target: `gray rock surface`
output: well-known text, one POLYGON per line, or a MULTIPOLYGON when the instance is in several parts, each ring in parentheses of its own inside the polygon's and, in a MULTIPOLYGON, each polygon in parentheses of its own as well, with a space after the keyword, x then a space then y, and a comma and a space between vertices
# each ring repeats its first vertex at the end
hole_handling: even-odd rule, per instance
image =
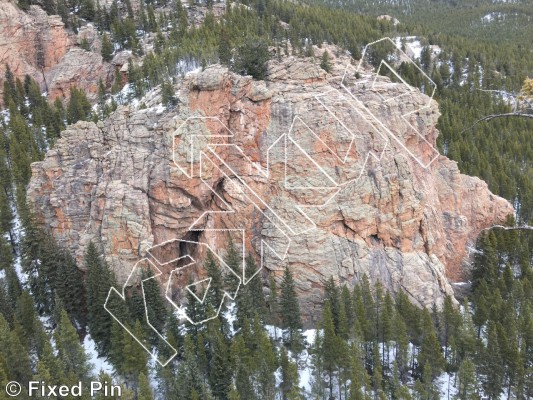
MULTIPOLYGON (((43 225, 51 228, 55 236, 81 259, 86 246, 92 239, 102 244, 107 258, 123 283, 134 264, 153 246, 174 239, 195 239, 223 249, 229 233, 259 260, 263 242, 272 248, 264 253, 265 265, 259 276, 269 273, 280 279, 285 266, 293 271, 303 310, 310 321, 316 318, 324 283, 332 275, 337 282, 351 285, 365 274, 394 292, 403 287, 415 303, 423 305, 441 304, 445 295, 453 293, 449 280, 460 280, 467 243, 474 242, 481 229, 503 221, 514 211, 508 202, 492 194, 482 180, 460 174, 456 163, 434 152, 438 106, 425 95, 381 77, 370 87, 373 76, 367 71, 357 80, 352 74, 342 79, 348 57, 337 56, 332 74, 326 74, 312 60, 289 57, 282 62, 270 61, 268 79, 263 83, 231 73, 219 65, 187 75, 176 83, 179 107, 162 111, 157 89, 142 99, 149 108, 121 107, 103 123, 80 122, 67 128, 42 162, 34 163, 28 197, 43 225), (210 229, 230 229, 226 235, 210 229), (243 238, 235 229, 244 230, 243 238)), ((164 267, 162 281, 171 273, 164 267)))

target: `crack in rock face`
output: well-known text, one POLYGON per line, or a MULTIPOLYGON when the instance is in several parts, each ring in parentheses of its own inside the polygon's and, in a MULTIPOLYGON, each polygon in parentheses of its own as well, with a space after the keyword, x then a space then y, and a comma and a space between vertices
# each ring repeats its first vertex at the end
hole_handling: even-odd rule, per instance
POLYGON ((69 33, 58 15, 49 15, 37 5, 31 5, 26 13, 18 8, 15 3, 7 0, 0 0, 0 44, 2 45, 0 53, 0 99, 2 99, 4 78, 7 64, 15 77, 23 81, 26 75, 31 76, 47 94, 49 100, 60 99, 69 96, 71 87, 83 88, 90 99, 97 99, 98 83, 100 78, 106 87, 110 87, 114 77, 114 66, 104 61, 100 53, 98 34, 93 27, 85 27, 80 30, 80 34, 69 33), (91 51, 87 51, 75 46, 80 42, 82 37, 90 40, 93 45, 91 51))
MULTIPOLYGON (((189 244, 200 241, 223 255, 230 236, 241 253, 251 253, 260 269, 252 279, 260 279, 271 273, 279 280, 286 266, 291 269, 308 324, 318 318, 324 284, 332 276, 337 283, 352 285, 366 273, 372 282, 380 280, 392 293, 404 288, 414 303, 422 305, 442 304, 445 294, 453 294, 450 281, 461 280, 467 244, 474 241, 481 230, 504 221, 514 211, 507 201, 491 193, 481 179, 460 174, 456 163, 435 153, 439 111, 436 103, 420 92, 369 73, 346 79, 344 67, 351 61, 343 54, 333 59, 332 74, 327 74, 310 61, 293 57, 269 62, 269 74, 265 82, 234 74, 217 65, 187 75, 176 83, 180 106, 160 112, 160 89, 155 89, 142 100, 148 108, 140 110, 122 105, 104 123, 80 122, 67 128, 42 162, 32 163, 32 177, 27 196, 40 222, 81 261, 88 242, 98 242, 122 284, 126 280, 135 264, 155 246, 178 239, 187 243, 169 251, 168 257, 189 255, 200 261, 205 257, 204 247, 189 244), (379 84, 369 88, 362 82, 370 77, 379 84)), ((167 282, 176 266, 162 267, 161 283, 167 282)), ((190 272, 198 279, 206 278, 199 267, 190 272)), ((245 284, 249 277, 239 267, 237 272, 245 284)))

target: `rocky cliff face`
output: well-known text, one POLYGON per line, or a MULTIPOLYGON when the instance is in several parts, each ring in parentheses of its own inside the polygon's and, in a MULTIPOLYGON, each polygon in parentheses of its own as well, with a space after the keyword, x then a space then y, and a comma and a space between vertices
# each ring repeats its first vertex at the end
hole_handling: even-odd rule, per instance
MULTIPOLYGON (((229 235, 265 265, 260 275, 269 272, 279 278, 287 265, 293 271, 305 313, 313 319, 325 281, 332 275, 337 282, 351 284, 365 274, 392 290, 405 289, 413 301, 423 305, 440 304, 447 293, 453 293, 448 280, 459 279, 467 243, 473 243, 481 229, 503 221, 513 210, 508 202, 490 193, 484 181, 460 174, 456 163, 436 153, 438 105, 416 90, 366 72, 356 78, 349 68, 349 60, 341 55, 328 75, 313 62, 291 57, 270 63, 268 81, 257 81, 230 73, 220 65, 187 75, 175 85, 180 104, 173 110, 163 110, 156 90, 143 99, 149 108, 120 107, 106 122, 80 122, 67 128, 43 162, 33 163, 28 196, 41 222, 81 259, 85 247, 92 239, 102 244, 105 253, 123 283, 137 261, 147 255, 163 264, 186 253, 201 258, 205 251, 194 242, 205 242, 213 248, 223 247, 229 235)), ((164 281, 176 265, 169 263, 162 266, 164 281)))
MULTIPOLYGON (((102 78, 105 83, 110 84, 113 78, 113 68, 109 63, 104 63, 99 53, 95 52, 87 52, 75 47, 78 40, 77 35, 70 34, 65 30, 64 25, 59 16, 48 16, 39 6, 31 6, 27 14, 21 10, 10 0, 0 0, 0 100, 3 90, 3 85, 5 66, 9 65, 14 75, 22 80, 28 74, 38 82, 43 90, 48 91, 50 99, 69 95, 71 86, 80 87, 88 92, 89 97, 96 97, 98 80, 102 78)), ((80 32, 80 36, 87 37, 87 32, 91 28, 85 28, 80 32)), ((97 50, 98 44, 93 47, 97 50)))

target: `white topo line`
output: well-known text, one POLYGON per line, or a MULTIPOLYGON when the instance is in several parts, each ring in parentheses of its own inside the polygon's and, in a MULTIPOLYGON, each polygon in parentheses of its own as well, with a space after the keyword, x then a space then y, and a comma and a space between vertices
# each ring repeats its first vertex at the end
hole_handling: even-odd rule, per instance
MULTIPOLYGON (((273 142, 266 150, 266 168, 252 160, 241 147, 233 143, 227 143, 235 138, 234 134, 217 116, 196 116, 186 118, 177 128, 173 137, 173 161, 178 170, 189 179, 198 179, 227 210, 206 210, 189 226, 188 230, 219 233, 238 232, 242 240, 242 263, 239 271, 233 271, 207 243, 181 239, 173 239, 154 246, 146 252, 151 258, 144 258, 136 263, 120 292, 114 288, 110 289, 104 307, 113 317, 160 365, 165 366, 176 356, 177 350, 170 345, 162 333, 157 331, 150 321, 144 290, 144 281, 162 276, 161 268, 181 261, 181 266, 170 271, 165 286, 165 296, 171 306, 181 314, 190 324, 201 324, 219 316, 225 298, 235 299, 241 285, 246 285, 262 270, 267 253, 282 261, 286 259, 292 238, 315 229, 316 225, 306 208, 324 208, 346 186, 355 182, 361 177, 371 157, 380 163, 392 138, 425 169, 439 156, 438 152, 412 124, 408 119, 411 115, 429 108, 435 92, 436 85, 389 37, 365 45, 357 70, 362 71, 363 63, 371 46, 384 41, 391 42, 406 62, 411 62, 434 89, 427 104, 416 110, 405 113, 401 117, 432 150, 436 154, 427 162, 420 159, 408 149, 380 118, 373 113, 345 84, 349 66, 345 70, 341 84, 344 94, 335 89, 313 96, 348 134, 351 139, 345 155, 340 155, 320 138, 319 134, 309 127, 300 115, 294 116, 290 128, 273 142), (214 255, 219 265, 238 280, 237 288, 232 292, 224 291, 224 296, 214 315, 201 321, 194 321, 187 315, 184 307, 173 300, 171 295, 173 278, 198 262, 190 254, 182 255, 170 260, 158 260, 156 248, 173 244, 177 245, 181 243, 196 246, 203 246, 214 255), (238 211, 225 201, 209 183, 213 170, 242 192, 243 198, 257 209, 266 220, 277 230, 282 241, 281 250, 262 238, 259 243, 261 262, 257 271, 247 278, 245 269, 245 246, 246 230, 239 226, 222 229, 208 229, 201 223, 211 215, 237 215, 238 211), (265 179, 271 179, 271 159, 277 145, 283 149, 284 181, 281 186, 284 190, 324 190, 330 194, 315 204, 295 204, 294 209, 308 222, 309 227, 302 231, 293 226, 293 222, 274 210, 269 201, 248 185, 244 176, 240 176, 239 170, 217 152, 223 146, 234 149, 239 155, 241 165, 246 165, 248 177, 256 174, 265 179), (300 143, 293 133, 294 123, 301 123, 341 166, 348 169, 353 167, 349 162, 350 152, 356 150, 355 140, 360 137, 325 102, 325 96, 332 96, 345 104, 376 132, 384 143, 379 155, 370 150, 363 157, 360 173, 345 182, 332 176, 321 164, 322 160, 316 159, 300 143), (141 281, 145 315, 149 326, 171 350, 170 355, 164 358, 147 347, 109 308, 110 297, 114 295, 124 302, 126 295, 125 291, 141 261, 146 263, 158 273, 141 281), (327 179, 327 186, 289 186, 287 176, 288 167, 293 160, 288 158, 287 144, 294 146, 327 179), (207 124, 217 125, 221 129, 215 134, 210 133, 207 124), (181 153, 176 147, 176 137, 180 137, 181 153), (188 127, 199 128, 187 136, 188 127), (187 160, 181 158, 185 149, 187 160)), ((207 292, 211 287, 211 277, 186 284, 183 289, 191 294, 201 304, 205 303, 207 292), (207 286, 201 299, 191 288, 206 282, 207 286)), ((378 68, 387 67, 410 91, 414 89, 383 59, 378 68)), ((379 94, 377 75, 372 82, 370 90, 379 95, 383 104, 391 102, 379 94)))

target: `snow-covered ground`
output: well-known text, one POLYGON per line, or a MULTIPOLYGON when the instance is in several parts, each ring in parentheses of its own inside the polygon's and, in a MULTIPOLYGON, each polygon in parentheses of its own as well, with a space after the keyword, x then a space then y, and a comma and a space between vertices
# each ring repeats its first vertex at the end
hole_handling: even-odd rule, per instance
POLYGON ((266 325, 265 328, 268 334, 272 339, 277 340, 281 338, 283 333, 283 330, 280 328, 270 325, 266 325))
MULTIPOLYGON (((312 374, 313 370, 312 365, 312 358, 306 349, 300 355, 300 359, 298 363, 298 369, 300 381, 300 385, 304 390, 306 395, 311 395, 312 383, 312 374)), ((310 329, 303 332, 304 338, 307 343, 309 349, 311 347, 314 345, 317 333, 317 329, 310 329)))
POLYGON ((236 306, 235 302, 230 302, 227 307, 223 314, 224 317, 228 323, 231 335, 233 336, 235 334, 234 325, 235 322, 237 318, 236 313, 236 306))
MULTIPOLYGON (((425 46, 421 42, 420 38, 416 36, 406 36, 402 37, 396 37, 393 39, 396 46, 401 50, 403 41, 405 44, 405 51, 406 55, 413 59, 417 60, 421 58, 422 51, 425 46)), ((431 51, 433 57, 441 53, 441 48, 436 45, 430 45, 429 47, 431 51)))
POLYGON ((437 378, 436 382, 439 389, 441 399, 453 399, 458 394, 458 390, 455 384, 456 379, 453 374, 444 373, 437 378))
POLYGON ((489 23, 493 21, 497 20, 501 18, 502 14, 501 12, 492 12, 485 15, 481 18, 482 23, 489 23))
MULTIPOLYGON (((314 345, 317 335, 317 329, 309 329, 302 332, 304 338, 306 343, 306 348, 300 354, 296 355, 289 351, 288 354, 292 361, 296 363, 298 367, 299 379, 299 385, 303 390, 305 398, 312 398, 313 376, 313 359, 308 350, 314 345)), ((440 399, 445 400, 453 399, 458 393, 456 375, 444 372, 435 380, 440 394, 440 399)), ((282 336, 284 330, 267 324, 266 329, 271 338, 279 340, 282 336)), ((391 364, 394 362, 395 356, 394 343, 389 343, 388 359, 391 364)), ((276 381, 278 385, 281 381, 281 373, 279 369, 276 373, 276 381)), ((409 352, 411 353, 416 350, 410 342, 409 347, 409 352)), ((409 390, 413 393, 414 382, 409 383, 409 390)), ((338 392, 338 385, 335 384, 334 392, 338 392)))
POLYGON ((84 340, 83 347, 88 357, 88 361, 93 367, 93 371, 97 374, 103 371, 103 372, 112 376, 114 370, 112 366, 104 359, 98 356, 95 343, 91 336, 87 335, 84 340))

